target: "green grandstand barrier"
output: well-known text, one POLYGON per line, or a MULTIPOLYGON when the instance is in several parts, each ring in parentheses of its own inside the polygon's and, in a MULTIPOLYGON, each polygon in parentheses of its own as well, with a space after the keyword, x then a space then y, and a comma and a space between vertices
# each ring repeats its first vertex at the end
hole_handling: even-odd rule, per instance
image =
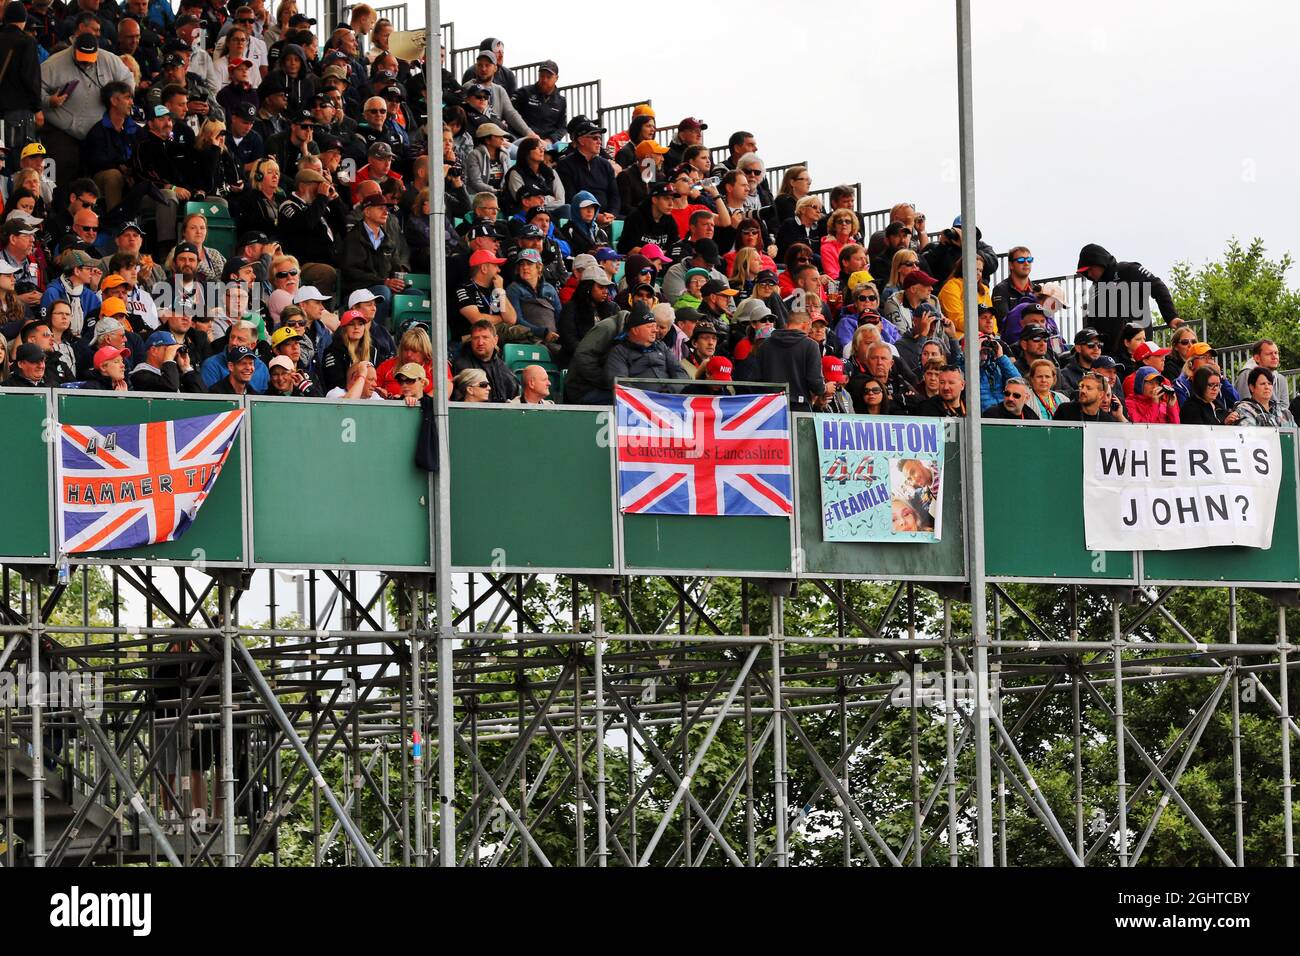
POLYGON ((663 571, 667 573, 698 572, 726 576, 750 574, 760 576, 792 576, 791 519, 754 516, 729 516, 623 515, 624 565, 626 571, 663 571))
POLYGON ((429 569, 432 565, 429 474, 413 464, 421 413, 400 403, 328 402, 312 399, 253 399, 249 400, 249 433, 254 464, 251 477, 252 565, 261 566, 376 568, 386 570, 429 569))
POLYGON ((452 565, 464 569, 523 570, 548 568, 611 572, 616 570, 611 449, 599 439, 609 420, 608 412, 589 408, 525 408, 517 406, 451 408, 449 441, 452 466, 452 565))
POLYGON ((1084 524, 1082 503, 1083 427, 1033 424, 1015 426, 983 425, 983 483, 986 574, 991 578, 1038 582, 1071 581, 1106 583, 1135 583, 1136 563, 1132 552, 1091 552, 1084 547, 1084 524))
POLYGON ((1283 467, 1271 547, 1267 549, 1236 547, 1211 547, 1195 550, 1142 552, 1142 580, 1156 584, 1183 582, 1216 582, 1270 586, 1300 583, 1300 539, 1297 508, 1296 449, 1295 432, 1280 433, 1283 467))
POLYGON ((8 502, 0 534, 0 560, 20 562, 30 559, 51 559, 51 507, 37 495, 17 494, 21 490, 35 490, 42 486, 53 487, 48 443, 44 440, 47 414, 47 396, 44 392, 24 393, 0 393, 0 445, 3 449, 7 474, 19 480, 9 487, 8 502))
MULTIPOLYGON (((156 545, 103 553, 94 559, 114 563, 136 561, 199 563, 211 566, 243 565, 245 561, 242 445, 247 436, 247 420, 236 440, 226 463, 192 524, 180 539, 156 545)), ((98 426, 142 423, 217 414, 225 410, 243 407, 241 399, 145 397, 128 393, 120 397, 101 392, 56 391, 60 423, 98 426)))
MULTIPOLYGON (((798 486, 799 541, 803 552, 803 572, 810 576, 846 576, 893 580, 905 578, 961 581, 965 574, 965 547, 963 523, 961 446, 956 439, 945 439, 944 500, 941 541, 933 544, 912 543, 827 542, 822 540, 820 470, 813 417, 796 416, 798 486)), ((949 429, 950 436, 959 430, 949 429)))

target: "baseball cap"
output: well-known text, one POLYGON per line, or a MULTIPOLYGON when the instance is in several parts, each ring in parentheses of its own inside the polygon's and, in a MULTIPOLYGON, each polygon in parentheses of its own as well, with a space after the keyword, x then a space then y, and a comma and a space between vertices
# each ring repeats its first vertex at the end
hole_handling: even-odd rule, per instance
POLYGON ((679 122, 679 129, 703 131, 709 129, 708 124, 694 117, 686 117, 679 122))
POLYGON ((268 370, 280 368, 290 371, 294 371, 294 364, 287 356, 281 355, 277 355, 267 364, 268 370))
POLYGON ((476 222, 470 226, 466 233, 466 239, 469 240, 486 237, 499 238, 499 234, 497 228, 493 222, 476 222))
POLYGON ((701 258, 708 262, 717 263, 720 259, 720 254, 715 240, 708 238, 701 238, 694 243, 692 247, 692 257, 701 258))
POLYGON ((469 262, 470 268, 476 268, 484 264, 503 264, 508 260, 496 256, 489 250, 478 250, 471 255, 469 262))
POLYGON ((395 378, 405 378, 412 381, 427 381, 427 375, 422 365, 413 362, 409 362, 402 365, 395 373, 395 378))
POLYGON ((600 126, 589 119, 584 118, 581 122, 576 123, 570 133, 575 140, 584 136, 596 134, 603 134, 607 132, 606 128, 600 126))
MULTIPOLYGON (((117 348, 110 346, 103 346, 94 353, 92 363, 94 368, 99 369, 106 363, 115 359, 123 358, 131 352, 129 348, 117 348)), ((35 347, 32 342, 20 347, 18 361, 35 361, 38 359, 23 359, 22 350, 29 347, 35 347)), ((45 356, 42 351, 41 356, 45 356)))
POLYGON ((355 309, 357 305, 376 300, 379 297, 368 289, 363 288, 355 291, 349 296, 348 305, 349 310, 355 309))
MULTIPOLYGON (((16 362, 38 362, 46 359, 46 354, 37 344, 28 342, 20 345, 16 351, 16 362)), ((99 365, 99 354, 105 352, 112 352, 114 357, 122 353, 108 346, 98 351, 95 357, 95 367, 99 365)), ((124 352, 130 350, 120 350, 124 352)))
POLYGON ((330 297, 322 293, 316 286, 302 286, 295 292, 292 300, 293 304, 299 304, 309 301, 328 301, 330 297))
POLYGON ((695 277, 701 277, 705 278, 706 282, 710 279, 712 274, 709 269, 694 267, 687 270, 684 275, 684 280, 688 282, 695 277))
POLYGON ((625 257, 610 247, 601 247, 595 251, 595 260, 599 262, 622 261, 625 257))
MULTIPOLYGON (((31 156, 36 155, 44 156, 48 153, 43 144, 39 142, 33 142, 26 145, 22 150, 20 155, 20 159, 25 159, 31 156)), ((10 8, 6 6, 6 11, 10 8)))
POLYGON ((296 171, 295 182, 299 184, 306 183, 323 183, 327 182, 324 176, 316 170, 305 166, 296 171))
POLYGON ((548 72, 558 76, 558 66, 554 60, 543 60, 538 67, 539 72, 548 72))
POLYGON ((312 124, 314 121, 310 111, 304 107, 291 112, 288 118, 291 124, 312 124))
POLYGON ((579 281, 593 281, 595 284, 603 286, 612 286, 613 282, 604 270, 598 266, 590 267, 579 273, 579 281))
POLYGON ((368 147, 367 154, 369 158, 378 158, 389 159, 393 158, 393 152, 391 146, 386 142, 377 140, 368 147))
POLYGON ((1101 355, 1092 363, 1091 368, 1095 370, 1105 370, 1114 369, 1118 367, 1116 360, 1112 357, 1107 355, 1101 355))
POLYGON ((643 159, 649 156, 656 155, 662 155, 668 152, 668 148, 663 146, 653 139, 648 140, 644 140, 637 144, 635 148, 635 154, 637 159, 643 159))
POLYGON ((755 284, 778 284, 778 275, 774 270, 760 270, 755 279, 755 284))
POLYGON ((920 269, 917 269, 907 275, 903 282, 903 288, 906 289, 916 285, 926 285, 933 286, 937 284, 937 280, 932 276, 920 269))
POLYGON ((5 233, 10 235, 17 234, 34 235, 37 230, 35 226, 29 225, 21 219, 13 218, 9 218, 4 221, 3 229, 5 233))
POLYGON ((77 62, 92 63, 96 61, 99 49, 98 43, 95 37, 87 33, 78 36, 74 49, 74 57, 77 62))
POLYGON ((633 304, 628 316, 624 323, 625 330, 629 330, 646 324, 650 324, 654 322, 653 314, 650 308, 644 302, 638 301, 633 304))
POLYGON ((14 275, 22 271, 21 267, 8 261, 7 259, 0 259, 0 275, 14 275))
POLYGON ((173 253, 173 262, 175 257, 181 254, 189 254, 198 255, 198 248, 193 244, 187 241, 183 241, 176 244, 173 253))
POLYGON ((696 324, 690 336, 692 342, 701 335, 711 335, 718 336, 719 332, 715 325, 702 317, 696 324))
POLYGON ((238 57, 232 57, 227 60, 228 69, 252 66, 252 61, 238 57))
POLYGON ((523 249, 518 251, 517 260, 520 262, 527 262, 539 264, 543 261, 540 253, 537 249, 523 249))
POLYGON ((107 312, 101 312, 101 317, 96 321, 93 331, 96 338, 105 335, 126 332, 126 326, 120 321, 107 312))
POLYGON ((357 321, 367 322, 366 316, 356 309, 348 309, 340 318, 340 325, 346 325, 351 324, 357 321))
POLYGON ((119 225, 114 236, 120 236, 128 231, 134 231, 143 237, 144 233, 143 230, 139 224, 133 220, 129 220, 119 225))
POLYGON ((763 322, 771 320, 773 314, 770 308, 760 300, 751 298, 746 300, 739 305, 733 318, 737 323, 756 322, 763 322))
POLYGON ((1160 349, 1150 342, 1143 342, 1136 347, 1133 352, 1133 356, 1135 360, 1143 364, 1149 364, 1148 359, 1163 357, 1170 353, 1170 349, 1166 348, 1160 349))
POLYGON ((636 106, 633 111, 633 117, 644 116, 655 117, 656 115, 655 111, 649 103, 643 103, 636 106))
POLYGON ((649 186, 648 193, 650 197, 674 197, 675 192, 671 184, 666 182, 654 182, 649 186))
POLYGON ((252 244, 264 244, 269 242, 267 235, 260 231, 251 231, 242 235, 238 240, 238 246, 241 247, 252 244))
POLYGON ((490 87, 477 83, 472 83, 466 87, 466 97, 491 97, 491 91, 490 87))
POLYGON ((156 119, 159 118, 170 117, 170 112, 167 107, 161 104, 158 104, 153 107, 151 117, 156 119))
POLYGON ((400 102, 405 100, 405 92, 401 87, 394 85, 389 85, 380 91, 383 97, 387 100, 400 102))
POLYGON ((733 365, 730 359, 723 356, 714 355, 704 366, 704 378, 711 380, 731 381, 733 377, 733 365))
POLYGON ((170 53, 162 58, 161 65, 163 69, 169 69, 184 66, 185 62, 182 56, 177 53, 170 53))
MULTIPOLYGON (((102 301, 99 314, 103 317, 113 317, 119 315, 123 315, 127 313, 127 305, 123 299, 116 297, 110 297, 102 301)), ((102 334, 102 328, 97 328, 98 333, 102 334)))
POLYGON ((1189 356, 1194 357, 1200 356, 1208 354, 1213 355, 1215 351, 1210 344, 1206 342, 1197 342, 1189 348, 1189 356))
POLYGON ((642 246, 640 254, 652 262, 657 261, 667 264, 672 262, 673 260, 666 256, 660 246, 655 243, 648 243, 642 246))
POLYGON ((235 346, 230 348, 226 351, 225 356, 227 363, 237 363, 245 359, 256 358, 256 353, 251 349, 245 346, 235 346))
POLYGON ((1103 338, 1096 329, 1090 327, 1086 327, 1079 330, 1075 335, 1073 340, 1075 345, 1081 345, 1093 342, 1100 342, 1103 338))
POLYGON ((270 340, 272 348, 277 348, 290 339, 303 337, 302 331, 287 325, 276 330, 271 336, 270 340))
POLYGON ((507 139, 511 138, 509 133, 496 124, 491 122, 486 122, 479 125, 475 131, 474 135, 476 139, 480 139, 494 135, 501 136, 507 139))
POLYGON ((170 331, 160 330, 152 333, 146 341, 146 348, 152 348, 164 346, 169 346, 177 344, 176 340, 170 331))
POLYGON ((381 193, 377 193, 366 198, 361 204, 361 208, 388 207, 395 205, 386 196, 381 193))
POLYGON ((675 321, 682 322, 691 322, 700 323, 706 321, 705 316, 696 309, 688 306, 675 309, 675 321))
POLYGON ((1159 370, 1145 365, 1138 368, 1134 374, 1133 382, 1134 392, 1136 393, 1140 391, 1148 380, 1153 377, 1167 384, 1167 381, 1159 370))
POLYGON ((847 382, 847 376, 844 371, 844 363, 842 359, 833 355, 827 355, 822 358, 822 368, 824 379, 829 382, 834 382, 840 384, 847 382))
POLYGON ((738 294, 737 290, 733 289, 725 282, 715 278, 706 283, 701 292, 702 296, 718 294, 733 296, 738 294))
POLYGON ((519 229, 517 238, 521 240, 526 239, 544 239, 545 235, 539 227, 531 223, 529 223, 519 229))
POLYGON ((1050 335, 1046 328, 1036 325, 1030 325, 1023 330, 1020 337, 1023 340, 1033 339, 1038 340, 1046 340, 1050 338, 1050 335))

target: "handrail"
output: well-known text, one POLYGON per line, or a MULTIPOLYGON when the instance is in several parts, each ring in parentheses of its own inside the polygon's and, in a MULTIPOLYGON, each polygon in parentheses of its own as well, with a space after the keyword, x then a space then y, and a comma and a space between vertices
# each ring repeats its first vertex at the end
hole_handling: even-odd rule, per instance
POLYGON ((579 83, 558 87, 558 91, 565 95, 568 108, 568 115, 570 120, 579 115, 583 115, 595 119, 600 114, 601 80, 594 80, 583 83, 579 83))
POLYGON ((635 109, 642 105, 652 105, 651 98, 646 98, 627 103, 601 108, 599 112, 599 124, 607 128, 610 133, 621 132, 628 129, 635 109))

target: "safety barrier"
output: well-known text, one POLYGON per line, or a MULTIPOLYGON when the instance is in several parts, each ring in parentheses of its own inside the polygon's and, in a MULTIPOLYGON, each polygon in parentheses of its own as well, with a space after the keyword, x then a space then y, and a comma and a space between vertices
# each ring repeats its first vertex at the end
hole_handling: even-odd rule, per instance
MULTIPOLYGON (((178 542, 103 555, 93 561, 254 568, 273 567, 429 571, 434 538, 431 477, 413 464, 420 414, 399 403, 215 396, 172 397, 33 389, 0 391, 0 439, 16 492, 0 537, 0 563, 56 564, 51 421, 92 425, 126 424, 211 413, 226 406, 246 408, 244 431, 195 522, 178 542)), ((832 543, 821 541, 819 467, 812 416, 795 415, 795 514, 789 518, 621 515, 617 507, 612 416, 607 408, 564 406, 455 406, 450 413, 451 548, 453 568, 496 572, 661 573, 759 577, 838 577, 959 583, 967 577, 961 445, 965 422, 947 423, 943 540, 935 544, 832 543)), ((989 423, 983 427, 985 562, 990 580, 1129 585, 1144 583, 1226 583, 1269 588, 1300 586, 1300 525, 1297 504, 1295 431, 1282 431, 1284 469, 1271 549, 1217 548, 1176 552, 1095 552, 1085 549, 1082 501, 1082 425, 989 423)))
POLYGON ((642 105, 651 105, 651 100, 648 98, 623 104, 601 108, 599 112, 599 125, 606 128, 609 135, 625 131, 629 128, 635 108, 642 105))
POLYGON ((558 87, 559 92, 565 94, 568 110, 568 115, 570 120, 579 115, 584 115, 592 119, 599 115, 601 102, 601 80, 595 80, 587 82, 558 87))

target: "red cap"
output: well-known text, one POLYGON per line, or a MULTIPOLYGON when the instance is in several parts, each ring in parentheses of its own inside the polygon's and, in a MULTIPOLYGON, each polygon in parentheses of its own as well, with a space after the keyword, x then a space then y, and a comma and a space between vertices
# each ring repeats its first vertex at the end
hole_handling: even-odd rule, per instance
POLYGON ((355 321, 367 322, 366 317, 358 310, 353 309, 344 312, 340 318, 340 325, 345 326, 355 321))
POLYGON ((503 264, 508 260, 496 256, 489 250, 478 250, 471 255, 469 262, 470 268, 476 268, 484 263, 503 264))
POLYGON ((107 362, 115 359, 122 358, 131 353, 130 348, 115 348, 111 346, 103 346, 94 353, 92 364, 95 369, 99 369, 107 362))
POLYGON ((847 377, 844 371, 844 363, 841 358, 831 355, 825 355, 822 360, 822 367, 824 379, 829 382, 841 384, 847 382, 847 377))
POLYGON ((710 380, 732 381, 733 377, 733 364, 727 357, 715 355, 704 365, 705 377, 710 380))
POLYGON ((1136 347, 1133 353, 1135 360, 1143 364, 1150 364, 1146 361, 1151 358, 1156 358, 1166 356, 1171 353, 1169 348, 1158 349, 1151 342, 1143 342, 1136 347))

